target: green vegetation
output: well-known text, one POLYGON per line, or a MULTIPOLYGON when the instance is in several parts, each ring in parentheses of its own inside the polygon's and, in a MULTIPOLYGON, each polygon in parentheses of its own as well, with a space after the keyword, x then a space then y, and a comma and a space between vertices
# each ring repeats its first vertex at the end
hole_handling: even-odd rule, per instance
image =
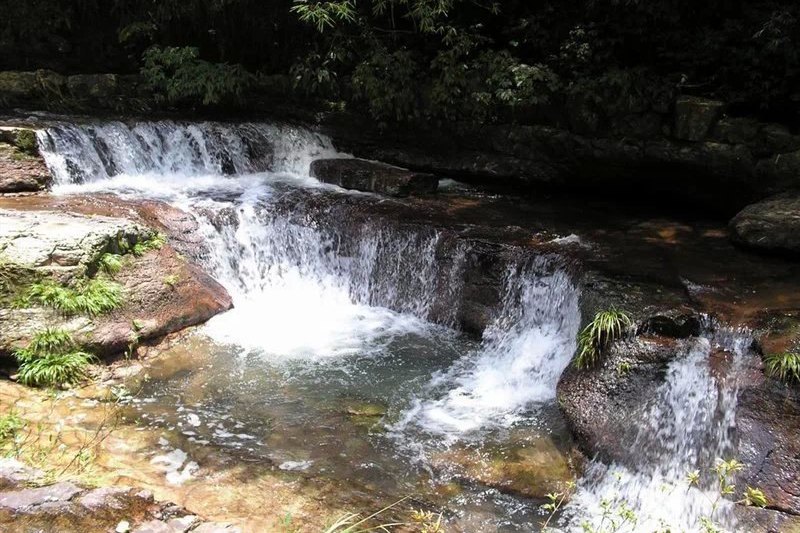
POLYGON ((166 242, 166 237, 160 233, 156 233, 155 235, 148 239, 135 243, 130 251, 134 256, 139 257, 150 251, 160 249, 166 242))
POLYGON ((575 365, 579 368, 584 369, 594 366, 600 359, 604 351, 611 342, 624 336, 631 327, 633 323, 629 315, 623 311, 612 309, 597 312, 592 321, 578 334, 578 354, 575 360, 575 365))
POLYGON ((768 375, 772 376, 785 382, 791 382, 800 383, 800 353, 792 352, 779 353, 769 354, 764 357, 764 364, 768 375))
POLYGON ((375 512, 368 516, 364 517, 357 513, 346 513, 335 520, 330 526, 325 529, 323 533, 365 533, 375 531, 389 531, 394 528, 398 528, 406 526, 414 526, 422 533, 444 533, 441 514, 422 510, 415 510, 411 512, 408 521, 392 521, 373 524, 376 519, 409 498, 406 497, 375 512))
POLYGON ((164 284, 173 289, 174 289, 177 284, 178 284, 180 280, 180 276, 177 274, 171 274, 166 276, 165 276, 163 280, 164 284))
POLYGON ((114 276, 122 269, 123 263, 122 255, 110 253, 104 253, 98 260, 98 268, 110 276, 114 276))
POLYGON ((38 153, 38 143, 35 132, 31 130, 23 130, 25 129, 16 131, 15 146, 21 151, 30 156, 36 156, 38 153))
POLYGON ((118 308, 123 304, 123 288, 118 284, 104 279, 96 278, 89 280, 80 280, 74 287, 64 286, 52 280, 37 282, 29 286, 22 296, 21 300, 17 302, 18 306, 36 304, 55 309, 60 311, 67 315, 83 314, 91 316, 96 316, 118 308))
POLYGON ((164 0, 156 3, 113 0, 108 2, 41 0, 9 3, 0 24, 0 62, 10 69, 31 70, 47 68, 63 72, 141 72, 148 85, 168 104, 230 104, 275 76, 292 77, 298 94, 342 102, 354 110, 365 110, 378 120, 405 120, 536 121, 556 113, 556 122, 576 118, 561 116, 559 107, 569 101, 604 123, 623 116, 667 112, 671 98, 680 93, 719 98, 732 103, 732 109, 798 125, 800 118, 796 103, 800 97, 800 8, 795 0, 710 0, 702 3, 683 0, 538 0, 534 1, 452 0, 164 0))
POLYGON ((0 417, 0 447, 3 447, 10 442, 14 440, 19 432, 25 425, 24 421, 13 411, 1 416, 0 417))
POLYGON ((94 356, 78 349, 69 332, 58 329, 47 329, 36 334, 32 340, 26 347, 15 352, 15 357, 20 364, 19 371, 19 381, 25 385, 54 387, 64 384, 73 384, 86 377, 86 369, 94 356))
POLYGON ((240 65, 213 63, 199 59, 199 49, 195 47, 164 47, 154 46, 145 51, 143 58, 144 64, 141 70, 142 75, 157 97, 170 103, 178 103, 182 101, 199 102, 205 105, 216 104, 226 101, 238 101, 244 91, 253 81, 253 76, 240 65))

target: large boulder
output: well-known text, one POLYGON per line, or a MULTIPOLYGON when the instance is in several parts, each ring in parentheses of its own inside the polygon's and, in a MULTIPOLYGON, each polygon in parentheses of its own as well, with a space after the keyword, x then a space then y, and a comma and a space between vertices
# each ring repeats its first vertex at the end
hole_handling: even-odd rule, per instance
POLYGON ((746 207, 733 218, 730 223, 730 229, 733 240, 737 243, 753 248, 774 252, 800 253, 800 195, 794 194, 788 194, 770 198, 746 207))
POLYGON ((438 179, 430 174, 416 172, 382 163, 360 159, 320 159, 312 162, 311 169, 311 175, 321 181, 348 189, 383 194, 391 196, 403 197, 412 194, 426 194, 435 192, 438 186, 438 179))
POLYGON ((41 159, 24 152, 15 146, 0 141, 0 194, 11 193, 40 191, 48 187, 52 180, 51 174, 41 159))
POLYGON ((0 303, 0 354, 8 354, 27 344, 36 333, 47 327, 69 330, 76 342, 100 356, 122 352, 138 342, 157 337, 200 323, 231 307, 231 299, 223 287, 168 244, 150 249, 143 254, 124 253, 135 244, 152 240, 156 232, 140 222, 126 218, 63 213, 36 209, 22 210, 0 209, 0 261, 5 285, 0 303), (98 275, 100 257, 106 252, 122 254, 122 268, 112 276, 113 282, 121 286, 124 296, 123 306, 108 313, 93 317, 80 314, 66 315, 54 309, 30 303, 21 308, 15 295, 21 295, 32 282, 51 279, 63 285, 98 275))
POLYGON ((689 141, 700 141, 706 138, 722 114, 725 106, 723 102, 690 96, 682 96, 675 102, 675 124, 673 133, 676 138, 689 141))

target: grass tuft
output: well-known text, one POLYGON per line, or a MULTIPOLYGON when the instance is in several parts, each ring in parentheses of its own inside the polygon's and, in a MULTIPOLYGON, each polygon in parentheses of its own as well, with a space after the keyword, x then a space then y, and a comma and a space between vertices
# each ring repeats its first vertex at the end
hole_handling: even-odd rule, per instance
POLYGON ((14 354, 20 364, 18 376, 21 383, 31 386, 56 386, 64 384, 73 384, 83 379, 86 375, 86 369, 93 358, 91 354, 78 350, 69 332, 59 329, 52 329, 48 328, 36 334, 28 345, 14 354))
POLYGON ((593 319, 578 335, 578 354, 574 364, 581 369, 589 368, 597 363, 608 345, 613 341, 624 336, 631 327, 633 323, 629 315, 623 311, 614 308, 598 312, 593 319))
POLYGON ((786 382, 794 381, 795 382, 800 382, 800 353, 790 352, 778 353, 765 355, 764 362, 767 374, 780 380, 786 382))
POLYGON ((119 284, 102 279, 93 279, 88 281, 79 283, 75 288, 60 285, 53 280, 49 280, 32 284, 18 304, 22 305, 34 303, 59 310, 68 315, 81 314, 96 316, 118 308, 123 304, 123 290, 119 284))
POLYGON ((121 255, 110 253, 105 253, 98 259, 98 268, 110 276, 115 276, 122 268, 123 264, 121 255))

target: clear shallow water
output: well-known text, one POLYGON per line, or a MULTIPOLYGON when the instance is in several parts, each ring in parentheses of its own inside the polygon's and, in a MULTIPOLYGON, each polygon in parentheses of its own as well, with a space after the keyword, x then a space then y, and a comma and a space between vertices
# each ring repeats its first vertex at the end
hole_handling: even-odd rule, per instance
MULTIPOLYGON (((132 403, 132 416, 191 444, 227 449, 236 460, 268 462, 283 470, 340 480, 345 491, 361 497, 366 507, 415 493, 445 511, 451 528, 464 531, 535 531, 542 518, 535 496, 560 488, 554 479, 564 480, 565 452, 572 444, 554 402, 556 381, 574 352, 579 321, 578 293, 561 267, 545 257, 519 257, 504 266, 504 292, 480 343, 451 330, 464 291, 464 269, 470 250, 432 230, 411 230, 376 220, 356 222, 311 216, 305 203, 315 197, 348 194, 307 177, 312 158, 338 156, 326 138, 290 127, 259 124, 227 125, 162 122, 56 127, 38 137, 57 182, 56 194, 108 192, 134 198, 158 198, 194 214, 208 247, 199 255, 202 263, 231 293, 236 308, 209 321, 179 372, 169 362, 152 369, 153 379, 143 384, 132 403), (498 485, 529 497, 507 496, 490 487, 498 485)), ((660 518, 686 526, 706 511, 696 494, 662 489, 683 479, 686 465, 704 466, 711 456, 731 450, 730 432, 735 423, 735 385, 718 380, 708 369, 709 342, 700 340, 696 349, 676 359, 644 418, 636 443, 643 461, 624 465, 591 464, 564 516, 569 530, 602 514, 601 498, 617 493, 635 507, 644 527, 657 526, 660 518)), ((171 470, 178 481, 193 473, 171 470)))
MULTIPOLYGON (((469 249, 443 240, 437 231, 412 231, 376 221, 321 226, 305 215, 303 204, 277 209, 298 188, 313 196, 346 194, 307 177, 311 158, 335 155, 327 140, 308 132, 266 125, 221 126, 212 124, 184 125, 166 122, 130 125, 119 123, 77 127, 65 125, 39 135, 46 159, 57 178, 56 194, 115 193, 126 197, 160 199, 194 214, 208 246, 200 260, 233 296, 234 309, 209 321, 189 364, 178 373, 155 369, 131 402, 133 416, 195 445, 220 446, 242 460, 269 461, 278 468, 345 481, 349 491, 365 493, 367 506, 416 493, 447 510, 452 528, 467 530, 531 530, 539 522, 538 501, 508 496, 473 480, 476 474, 466 475, 477 458, 510 454, 530 446, 541 446, 558 459, 571 444, 553 403, 557 379, 572 355, 578 322, 577 293, 565 273, 543 258, 524 257, 507 265, 502 300, 481 342, 471 340, 450 329, 462 296, 464 262, 469 249), (443 452, 465 450, 453 464, 443 452), (270 154, 253 160, 252 153, 270 154)), ((185 480, 173 469, 175 480, 185 480)))

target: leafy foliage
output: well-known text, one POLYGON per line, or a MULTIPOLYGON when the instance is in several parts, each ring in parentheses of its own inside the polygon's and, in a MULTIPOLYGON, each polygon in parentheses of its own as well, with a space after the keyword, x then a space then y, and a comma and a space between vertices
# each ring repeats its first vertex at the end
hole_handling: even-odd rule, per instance
POLYGON ((800 353, 789 352, 768 354, 764 359, 764 363, 768 374, 785 382, 800 382, 800 353))
POLYGON ((579 368, 584 369, 596 365, 609 343, 624 336, 633 324, 629 314, 613 308, 608 310, 598 312, 590 323, 578 335, 578 354, 575 360, 575 365, 579 368))
POLYGON ((0 416, 0 446, 4 445, 15 438, 19 431, 24 427, 25 422, 13 411, 4 415, 0 416))
POLYGON ((70 333, 64 330, 56 329, 47 329, 36 334, 29 344, 24 348, 15 352, 15 357, 20 364, 18 376, 21 383, 32 386, 54 386, 76 383, 85 377, 88 364, 93 359, 92 355, 78 349, 74 342, 70 333))
POLYGON ((56 309, 68 315, 83 314, 95 316, 111 311, 121 306, 123 302, 123 290, 119 284, 103 279, 95 279, 79 281, 75 287, 63 286, 52 280, 48 280, 32 284, 23 295, 22 300, 18 305, 36 304, 56 309))
POLYGON ((157 233, 149 239, 137 242, 130 250, 130 251, 134 256, 139 257, 150 251, 160 249, 166 242, 166 238, 162 233, 157 233))
POLYGON ((199 49, 195 47, 165 47, 153 46, 144 53, 141 73, 152 90, 161 98, 171 104, 184 101, 199 102, 205 105, 222 103, 223 101, 234 102, 240 99, 244 91, 253 81, 252 75, 240 65, 231 65, 224 63, 212 63, 199 58, 199 49))

